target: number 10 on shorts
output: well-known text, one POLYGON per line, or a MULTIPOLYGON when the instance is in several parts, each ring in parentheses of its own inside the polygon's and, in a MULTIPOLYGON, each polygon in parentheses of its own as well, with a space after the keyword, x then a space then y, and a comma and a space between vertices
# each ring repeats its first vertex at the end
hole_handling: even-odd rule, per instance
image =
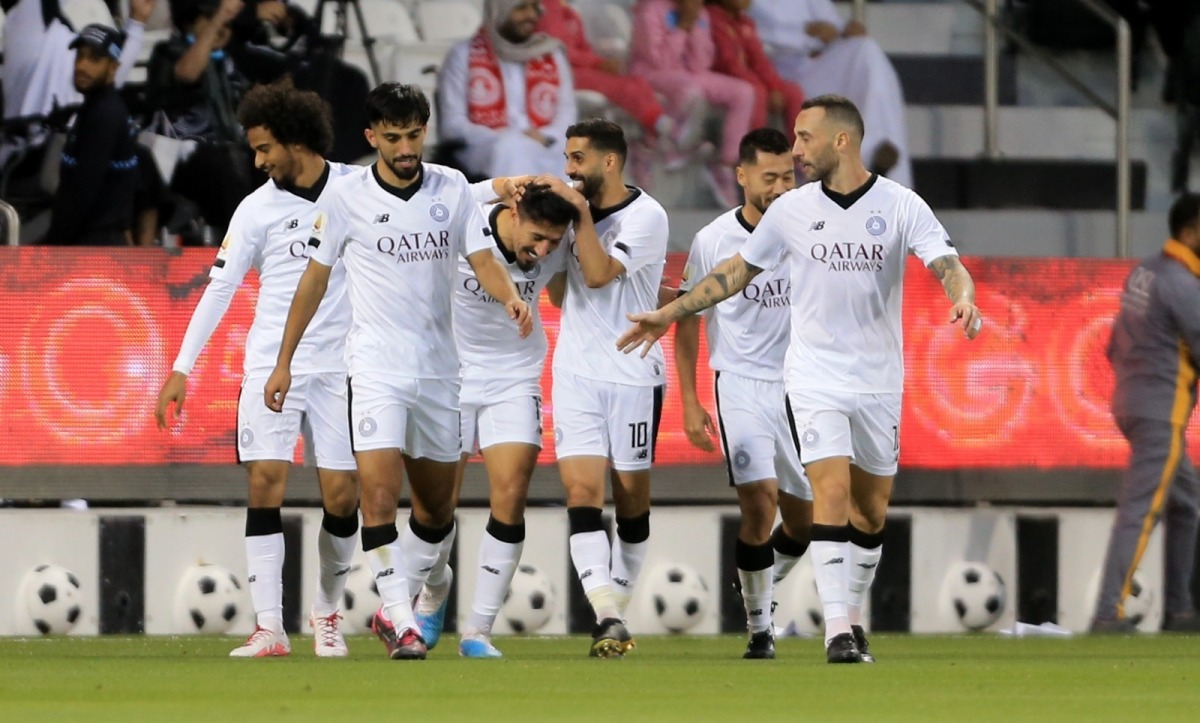
POLYGON ((647 447, 648 443, 648 422, 629 423, 628 426, 630 430, 631 440, 631 447, 635 449, 647 447))

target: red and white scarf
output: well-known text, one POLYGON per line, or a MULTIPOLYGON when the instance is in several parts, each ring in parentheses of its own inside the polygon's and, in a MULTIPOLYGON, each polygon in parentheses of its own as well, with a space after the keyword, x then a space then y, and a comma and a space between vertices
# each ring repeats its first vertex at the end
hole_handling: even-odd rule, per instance
MULTIPOLYGON (((469 45, 468 90, 468 114, 470 122, 492 128, 507 127, 507 105, 499 61, 485 29, 481 28, 473 37, 469 45)), ((551 124, 557 113, 560 88, 560 77, 554 55, 549 53, 524 62, 526 113, 535 129, 551 124)))

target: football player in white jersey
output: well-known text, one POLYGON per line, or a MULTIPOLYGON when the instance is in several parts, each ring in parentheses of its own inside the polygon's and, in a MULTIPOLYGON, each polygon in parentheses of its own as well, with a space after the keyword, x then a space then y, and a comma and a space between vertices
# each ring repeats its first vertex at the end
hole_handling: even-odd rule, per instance
POLYGON ((626 324, 626 314, 657 305, 668 240, 668 219, 661 205, 641 189, 626 186, 621 178, 628 148, 621 128, 613 123, 595 118, 575 124, 567 130, 566 171, 588 203, 569 243, 560 332, 554 355, 552 392, 556 453, 567 496, 572 560, 597 619, 590 655, 604 657, 623 655, 634 644, 622 620, 646 554, 649 533, 650 473, 665 381, 663 353, 656 344, 646 358, 621 355, 613 344, 626 324), (610 462, 615 473, 612 493, 616 511, 616 535, 611 547, 601 522, 610 462))
POLYGON ((345 267, 352 317, 346 348, 349 382, 351 439, 361 482, 362 538, 383 604, 371 624, 393 659, 424 659, 428 650, 414 618, 412 599, 421 589, 454 528, 454 478, 461 451, 459 408, 459 363, 452 332, 452 281, 459 254, 467 256, 484 291, 501 302, 509 318, 504 327, 514 336, 531 332, 530 310, 498 259, 464 175, 455 170, 421 161, 430 108, 425 95, 415 86, 384 82, 368 95, 366 137, 379 154, 372 166, 339 179, 325 192, 309 243, 310 263, 300 280, 288 317, 276 366, 263 391, 266 404, 278 412, 289 393, 294 352, 324 294, 331 271, 340 258, 345 267), (405 470, 411 482, 412 512, 402 540, 394 524, 405 470))
POLYGON ((260 285, 254 321, 245 342, 244 379, 238 406, 236 447, 239 461, 246 465, 249 481, 246 538, 249 587, 256 615, 256 628, 244 644, 230 653, 235 657, 287 656, 291 648, 283 626, 282 577, 284 546, 280 507, 304 416, 312 429, 324 514, 318 544, 320 570, 316 600, 310 615, 317 656, 335 657, 348 655, 337 614, 358 528, 355 464, 346 423, 346 368, 342 350, 350 322, 350 307, 345 292, 345 271, 340 263, 331 273, 330 290, 317 311, 312 328, 296 351, 294 389, 282 414, 273 414, 262 405, 259 390, 274 366, 287 310, 297 283, 308 262, 307 240, 317 212, 317 200, 333 180, 355 169, 323 159, 333 139, 329 107, 315 93, 299 91, 285 83, 252 88, 240 104, 239 115, 257 164, 271 178, 239 204, 210 274, 210 280, 192 316, 171 373, 159 394, 156 414, 160 428, 168 428, 171 409, 182 413, 188 375, 250 268, 258 270, 260 285))
MULTIPOLYGON (((789 281, 785 267, 755 277, 741 293, 704 311, 711 368, 715 373, 714 391, 719 435, 731 484, 736 488, 742 519, 735 547, 735 559, 750 637, 744 659, 775 658, 771 608, 774 584, 788 573, 808 546, 812 514, 812 492, 803 471, 785 405, 784 360, 788 342, 789 281), (776 511, 782 511, 782 523, 772 532, 776 511)), ((721 262, 739 251, 772 202, 796 186, 796 173, 787 138, 777 129, 763 128, 752 131, 741 139, 736 179, 744 190, 745 204, 723 214, 696 234, 691 246, 680 289, 684 294, 721 262)), ((700 315, 680 318, 675 331, 675 357, 683 406, 684 431, 692 444, 705 451, 713 451, 713 421, 696 394, 696 371, 700 334, 700 315)))
POLYGON ((707 308, 745 289, 752 279, 789 261, 791 285, 791 330, 785 368, 788 409, 798 430, 800 455, 814 492, 811 557, 825 616, 828 663, 872 662, 860 615, 879 561, 886 513, 898 460, 903 367, 901 309, 903 276, 907 253, 915 253, 941 282, 951 304, 949 323, 961 323, 966 339, 974 339, 983 325, 973 282, 943 228, 925 202, 912 190, 867 171, 861 160, 863 121, 855 105, 843 97, 826 95, 807 100, 796 118, 794 156, 812 182, 784 195, 771 205, 739 253, 717 266, 688 293, 663 309, 630 316, 635 323, 617 343, 627 352, 654 343, 675 320, 707 308))
MULTIPOLYGON (((519 339, 507 327, 505 309, 481 288, 477 275, 466 260, 459 260, 454 292, 456 341, 462 366, 461 408, 463 449, 457 481, 460 488, 468 457, 477 451, 482 454, 489 482, 491 513, 479 547, 474 598, 458 651, 467 658, 497 658, 503 656, 492 643, 491 630, 521 556, 525 535, 524 513, 529 484, 542 445, 541 380, 548 344, 537 309, 538 298, 549 280, 563 268, 566 249, 560 242, 587 202, 573 189, 560 181, 554 191, 547 185, 524 185, 515 202, 490 204, 492 187, 484 187, 488 199, 481 199, 494 255, 507 267, 516 286, 533 311, 533 333, 519 339)), ((427 583, 417 603, 417 621, 428 644, 437 639, 441 631, 448 587, 433 591, 427 583)))

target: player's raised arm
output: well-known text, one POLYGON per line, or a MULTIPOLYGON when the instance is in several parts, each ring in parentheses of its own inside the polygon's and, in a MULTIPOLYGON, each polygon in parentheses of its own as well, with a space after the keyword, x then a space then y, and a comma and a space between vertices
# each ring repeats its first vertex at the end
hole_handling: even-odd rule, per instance
POLYGON ((641 356, 645 356, 656 341, 665 333, 672 323, 687 316, 693 315, 718 303, 741 291, 763 269, 750 264, 738 253, 717 266, 707 275, 697 283, 693 289, 661 309, 627 315, 634 324, 617 340, 617 347, 625 353, 629 353, 641 346, 641 356))
POLYGON ((264 388, 264 401, 267 407, 276 412, 282 412, 285 397, 290 387, 292 359, 303 335, 316 312, 326 292, 332 267, 311 258, 298 283, 296 291, 291 303, 285 324, 283 337, 276 365, 264 388))
POLYGON ((938 257, 929 265, 929 269, 939 280, 952 304, 949 321, 952 324, 962 321, 964 334, 967 339, 974 339, 979 333, 982 327, 983 318, 975 303, 976 298, 974 281, 956 253, 938 257))

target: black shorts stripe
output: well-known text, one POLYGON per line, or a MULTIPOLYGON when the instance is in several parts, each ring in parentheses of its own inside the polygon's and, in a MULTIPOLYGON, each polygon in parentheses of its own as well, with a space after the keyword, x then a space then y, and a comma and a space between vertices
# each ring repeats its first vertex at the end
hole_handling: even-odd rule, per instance
MULTIPOLYGON (((235 411, 235 424, 233 441, 236 461, 238 465, 244 464, 240 456, 240 440, 241 430, 237 411, 235 411)), ((238 403, 240 408, 240 401, 244 388, 244 383, 239 386, 238 403)))
POLYGON ((721 409, 719 390, 719 383, 720 371, 714 372, 714 395, 715 399, 719 434, 728 478, 729 482, 729 486, 734 487, 735 483, 733 474, 732 459, 728 445, 721 409))
POLYGON ((356 452, 355 446, 354 427, 352 411, 352 400, 353 396, 352 385, 352 378, 348 376, 347 379, 347 419, 351 449, 352 453, 356 452))
POLYGON ((654 462, 657 449, 657 439, 661 422, 665 385, 654 386, 653 412, 651 436, 650 442, 651 446, 651 462, 654 462))
POLYGON ((790 398, 785 394, 785 408, 791 436, 793 442, 799 459, 803 467, 803 457, 797 431, 793 412, 790 403, 790 398))

